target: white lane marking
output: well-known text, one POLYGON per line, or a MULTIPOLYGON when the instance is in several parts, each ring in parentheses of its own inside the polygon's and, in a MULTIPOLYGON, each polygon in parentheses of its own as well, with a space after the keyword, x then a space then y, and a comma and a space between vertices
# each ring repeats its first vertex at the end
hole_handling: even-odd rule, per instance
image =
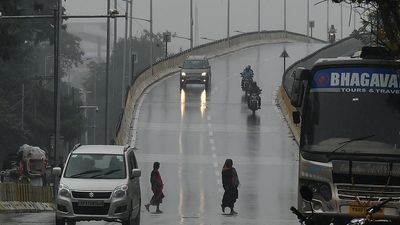
POLYGON ((213 152, 212 156, 215 160, 217 157, 218 156, 214 153, 213 152))
POLYGON ((216 147, 215 146, 211 146, 211 150, 215 152, 216 151, 216 147))
POLYGON ((209 139, 210 144, 212 144, 212 146, 215 142, 216 141, 212 138, 209 139))
POLYGON ((219 193, 223 193, 225 191, 221 188, 218 189, 219 193))
POLYGON ((211 131, 209 131, 209 136, 212 137, 213 136, 213 132, 211 131))
POLYGON ((209 121, 211 120, 211 116, 209 114, 207 117, 208 122, 209 121))
POLYGON ((208 123, 208 127, 210 131, 212 128, 212 124, 210 123, 208 123))
POLYGON ((221 179, 217 179, 217 182, 220 186, 222 183, 221 179))
POLYGON ((217 176, 221 175, 219 173, 219 171, 215 171, 215 175, 217 176))

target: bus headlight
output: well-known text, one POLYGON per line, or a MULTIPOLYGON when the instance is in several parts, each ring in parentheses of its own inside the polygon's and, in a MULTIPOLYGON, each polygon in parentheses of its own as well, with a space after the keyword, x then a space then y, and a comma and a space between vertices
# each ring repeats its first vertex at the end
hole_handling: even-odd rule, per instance
POLYGON ((319 188, 319 192, 324 199, 326 201, 330 201, 332 198, 332 193, 331 189, 328 184, 323 183, 319 188))
POLYGON ((181 72, 181 76, 186 76, 186 73, 185 72, 181 72))
POLYGON ((207 74, 208 73, 204 72, 200 75, 202 76, 206 76, 207 74))
POLYGON ((316 181, 306 180, 301 181, 301 185, 305 185, 309 187, 311 189, 315 196, 319 195, 320 196, 326 201, 330 201, 332 198, 332 191, 328 183, 316 181))

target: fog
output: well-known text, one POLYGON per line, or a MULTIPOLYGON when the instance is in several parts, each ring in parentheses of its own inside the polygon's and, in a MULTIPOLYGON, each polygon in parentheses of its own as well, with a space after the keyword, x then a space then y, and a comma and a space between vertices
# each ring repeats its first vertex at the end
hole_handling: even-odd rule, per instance
MULTIPOLYGON (((227 4, 228 0, 193 0, 194 34, 195 45, 208 42, 200 37, 205 37, 211 39, 218 39, 227 37, 227 4)), ((153 0, 153 28, 154 32, 163 32, 167 30, 184 37, 190 37, 190 28, 189 24, 190 12, 190 0, 153 0)), ((231 9, 230 20, 230 36, 238 34, 236 31, 247 32, 257 30, 257 12, 258 0, 230 0, 231 9)), ((261 30, 276 30, 283 29, 284 19, 284 0, 261 0, 261 30)), ((307 0, 287 0, 287 30, 300 33, 306 34, 307 30, 306 26, 307 16, 307 0)), ((93 14, 105 14, 107 4, 107 0, 66 0, 65 4, 68 14, 72 15, 93 14)), ((315 5, 321 0, 309 0, 310 4, 310 20, 315 20, 315 26, 312 36, 326 40, 327 20, 327 6, 326 2, 315 5)), ((149 19, 150 11, 150 0, 135 0, 133 8, 133 16, 138 18, 149 19)), ((341 35, 340 28, 341 22, 340 4, 329 3, 329 24, 334 24, 337 29, 337 38, 340 39, 341 35)), ((353 20, 349 23, 350 9, 348 5, 343 4, 343 37, 346 37, 354 28, 353 20)), ((189 48, 190 42, 184 39, 173 38, 169 46, 172 51, 179 51, 180 48, 185 49, 189 48)), ((141 30, 145 29, 149 29, 149 23, 145 21, 134 20, 133 25, 133 35, 140 35, 141 30)), ((87 23, 94 22, 98 22, 105 23, 105 19, 71 19, 67 22, 83 22, 87 23)), ((123 37, 124 31, 124 19, 120 18, 118 24, 118 36, 123 37)), ((125 11, 125 2, 121 0, 117 0, 117 9, 122 15, 125 11)), ((356 18, 356 28, 359 27, 359 15, 356 18)), ((111 8, 114 8, 114 0, 111 0, 111 8)))

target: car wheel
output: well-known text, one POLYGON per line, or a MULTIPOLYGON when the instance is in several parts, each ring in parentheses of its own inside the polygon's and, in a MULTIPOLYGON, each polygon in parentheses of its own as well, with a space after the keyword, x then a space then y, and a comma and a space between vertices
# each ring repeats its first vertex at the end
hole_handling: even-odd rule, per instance
POLYGON ((56 221, 55 219, 56 225, 65 225, 65 220, 64 219, 60 219, 56 217, 56 221))

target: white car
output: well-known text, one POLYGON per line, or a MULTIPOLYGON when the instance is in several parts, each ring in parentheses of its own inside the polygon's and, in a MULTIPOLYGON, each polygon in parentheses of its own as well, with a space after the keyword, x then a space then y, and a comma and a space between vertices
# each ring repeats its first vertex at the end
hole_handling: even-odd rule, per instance
POLYGON ((132 147, 127 146, 107 145, 80 145, 75 147, 73 151, 68 156, 64 170, 61 173, 61 168, 57 167, 53 169, 53 175, 61 175, 56 201, 56 225, 63 225, 67 222, 69 225, 74 224, 78 221, 103 220, 110 222, 115 221, 120 222, 124 225, 140 225, 140 219, 141 195, 139 178, 142 172, 138 168, 137 161, 132 147))

